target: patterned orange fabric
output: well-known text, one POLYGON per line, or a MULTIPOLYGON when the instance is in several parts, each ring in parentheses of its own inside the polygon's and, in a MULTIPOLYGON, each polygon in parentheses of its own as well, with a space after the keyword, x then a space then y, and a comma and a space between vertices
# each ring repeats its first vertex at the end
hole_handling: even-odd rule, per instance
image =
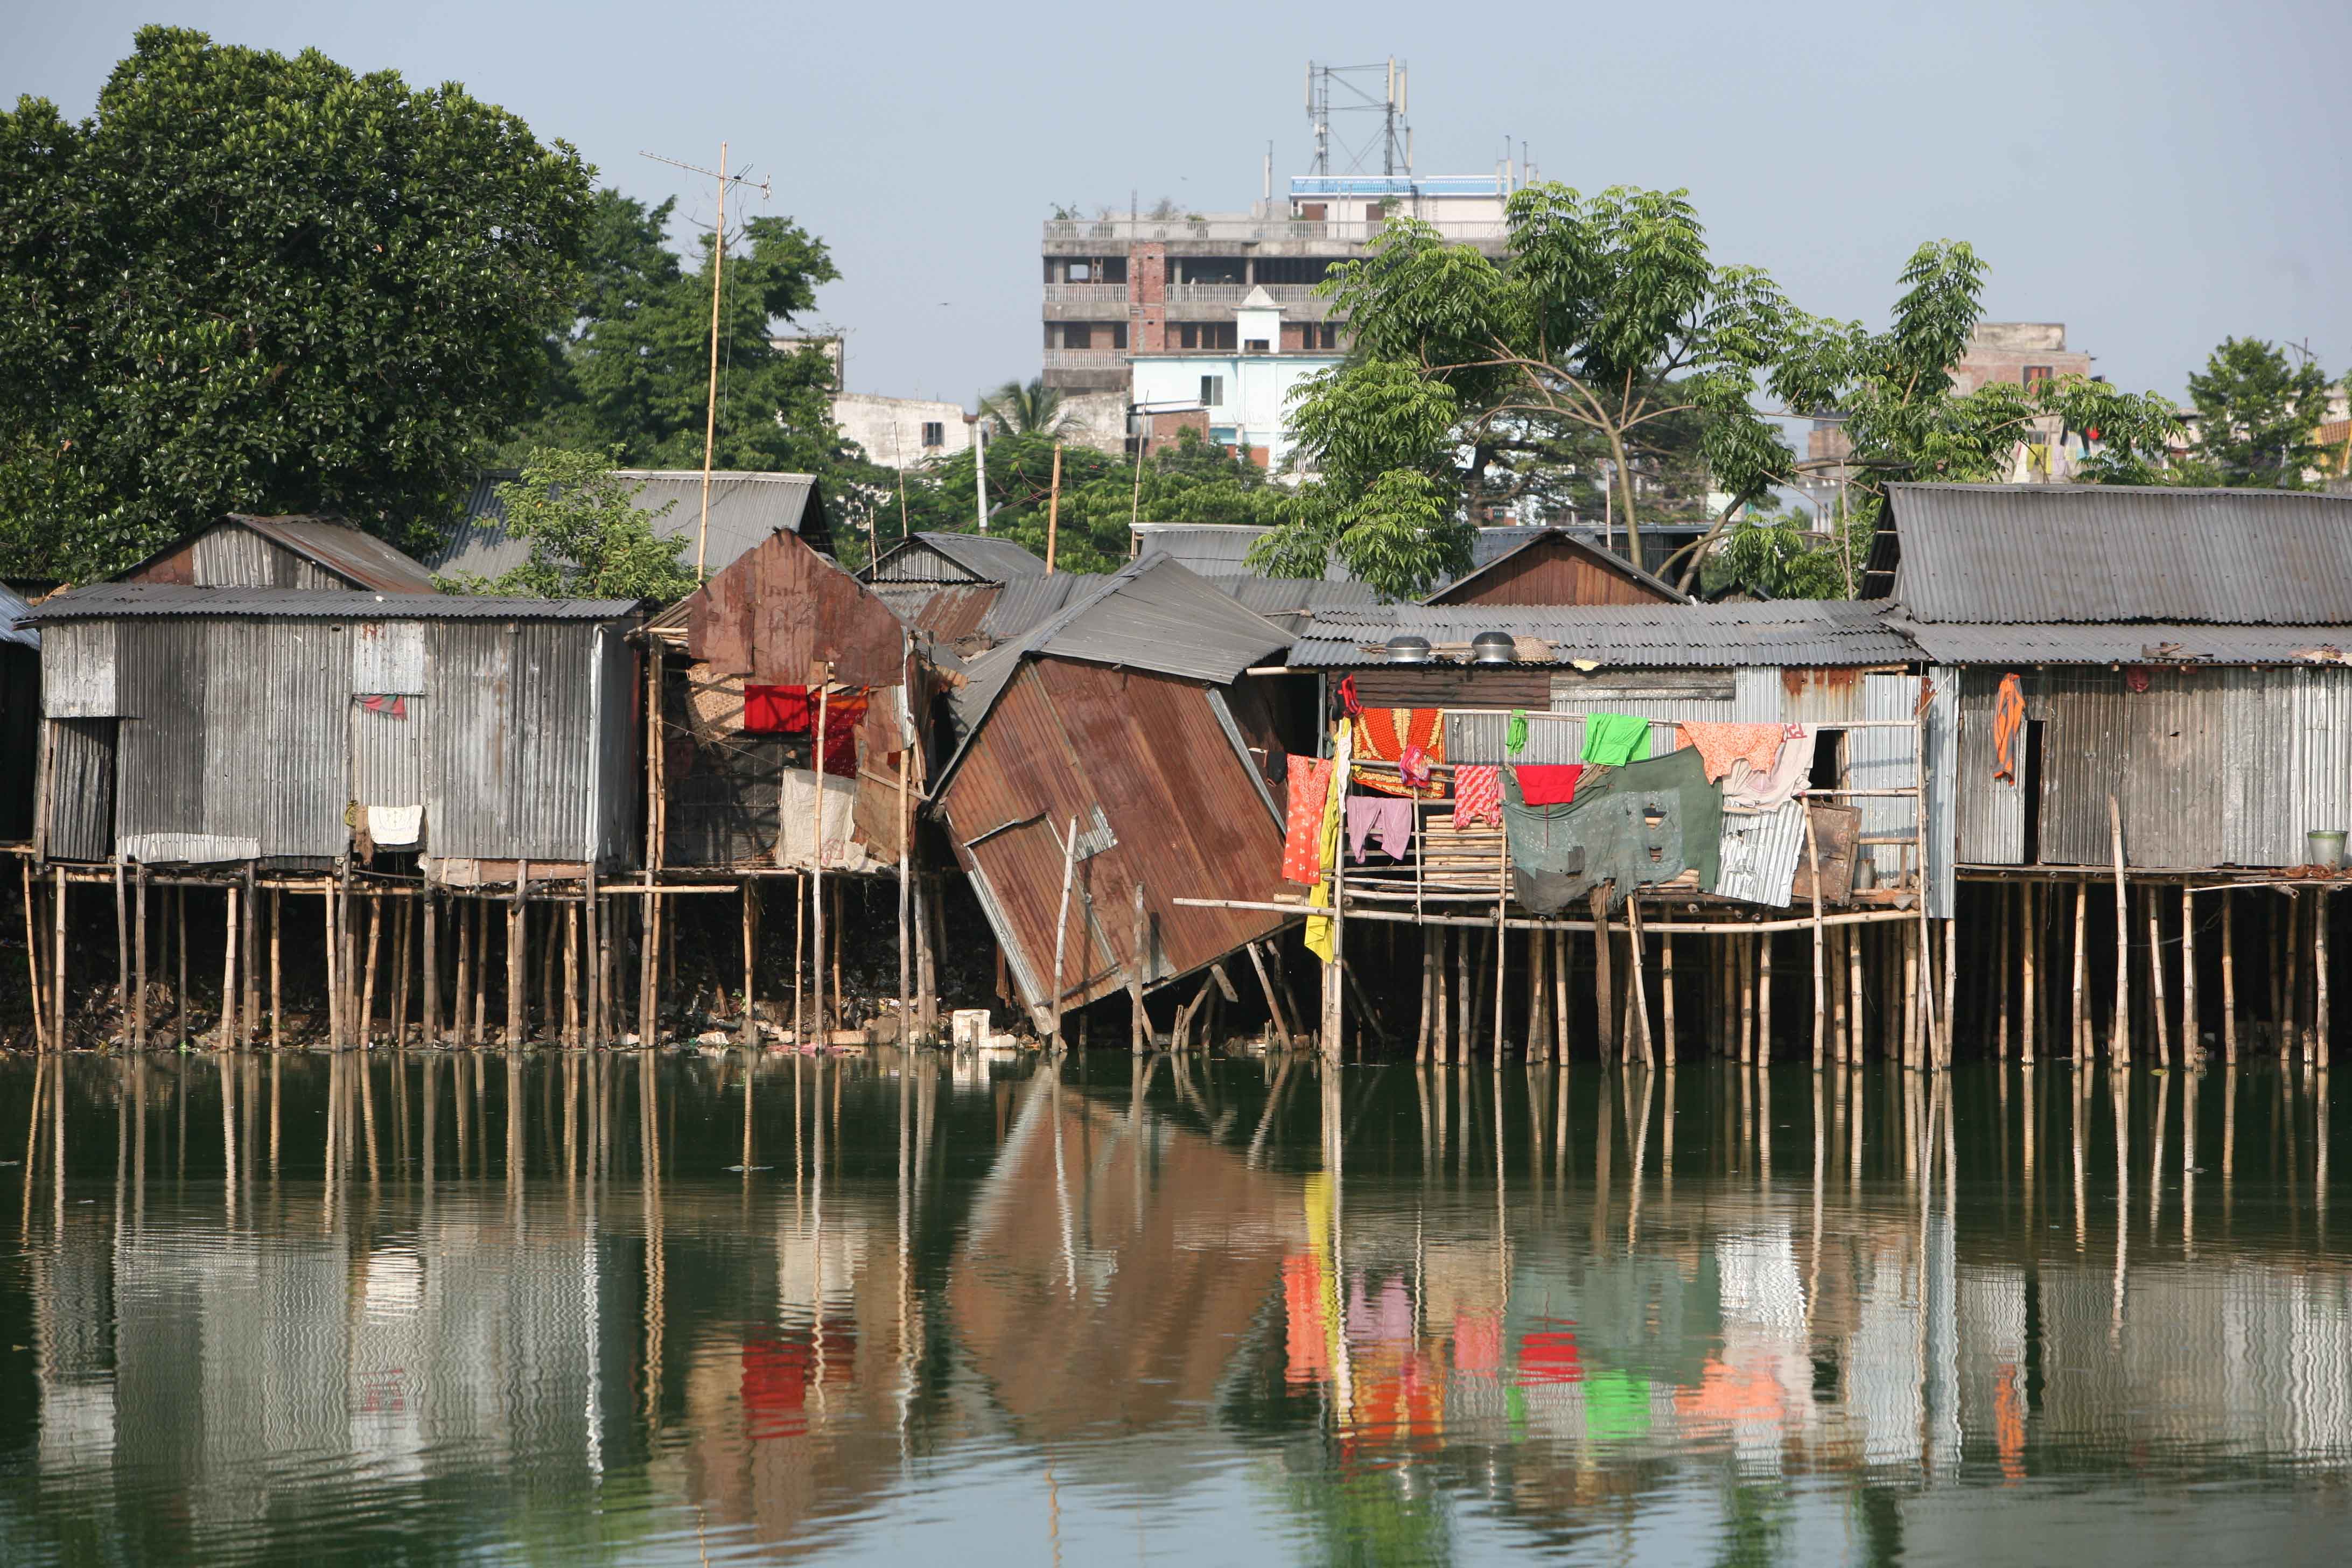
POLYGON ((2027 717, 2019 676, 2011 672, 2004 676, 1998 689, 1995 706, 1993 731, 1997 764, 1994 778, 1996 782, 2018 783, 2011 749, 2027 717))
POLYGON ((1787 733, 1784 726, 1778 723, 1734 723, 1684 721, 1677 726, 1683 741, 1699 750, 1707 781, 1716 783, 1729 774, 1736 761, 1746 759, 1752 776, 1762 776, 1773 768, 1787 733))
POLYGON ((1318 862, 1321 822, 1327 800, 1332 763, 1328 760, 1293 756, 1288 763, 1287 784, 1288 795, 1283 868, 1285 879, 1310 886, 1321 880, 1318 862))
MULTIPOLYGON (((1433 764, 1445 762, 1443 715, 1440 710, 1423 708, 1367 708, 1353 720, 1355 756, 1393 763, 1400 762, 1407 747, 1419 747, 1433 764)), ((1419 789, 1406 784, 1397 772, 1359 767, 1350 770, 1353 782, 1381 795, 1434 799, 1443 797, 1445 788, 1434 780, 1419 789)))

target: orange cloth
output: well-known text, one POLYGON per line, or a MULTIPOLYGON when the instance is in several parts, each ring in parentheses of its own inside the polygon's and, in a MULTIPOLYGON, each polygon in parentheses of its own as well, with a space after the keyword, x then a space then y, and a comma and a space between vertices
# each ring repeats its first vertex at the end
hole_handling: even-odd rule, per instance
POLYGON ((1746 759, 1752 775, 1760 776, 1772 770, 1787 735, 1786 726, 1777 723, 1735 723, 1685 721, 1677 725, 1681 743, 1696 747, 1700 753, 1706 779, 1713 784, 1730 774, 1734 762, 1746 759))
POLYGON ((2011 746, 2026 720, 2020 679, 2014 672, 2004 676, 1999 687, 1995 704, 1993 734, 1996 754, 1995 781, 2017 784, 2015 765, 2011 756, 2011 746))
POLYGON ((1332 763, 1326 759, 1294 756, 1289 760, 1287 776, 1288 797, 1282 872, 1286 880, 1311 886, 1321 880, 1319 859, 1320 833, 1332 763))
MULTIPOLYGON (((1373 759, 1391 763, 1400 763, 1407 747, 1416 747, 1425 752, 1428 763, 1445 763, 1443 715, 1440 710, 1424 708, 1367 708, 1351 721, 1354 727, 1354 753, 1358 759, 1373 759)), ((1418 789, 1405 784, 1397 771, 1351 768, 1353 782, 1381 795, 1438 799, 1445 794, 1444 785, 1434 781, 1418 789)))

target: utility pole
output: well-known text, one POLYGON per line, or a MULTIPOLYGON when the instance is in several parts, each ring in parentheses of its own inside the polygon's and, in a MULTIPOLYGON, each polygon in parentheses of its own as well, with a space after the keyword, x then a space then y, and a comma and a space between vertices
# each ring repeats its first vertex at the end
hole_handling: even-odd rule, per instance
POLYGON ((696 568, 698 581, 705 578, 709 498, 715 445, 715 423, 719 370, 719 346, 722 275, 727 239, 725 226, 726 195, 730 184, 740 184, 758 190, 764 199, 770 195, 770 183, 764 179, 754 185, 746 178, 728 174, 729 146, 723 141, 718 170, 705 169, 641 150, 642 156, 713 179, 717 184, 718 202, 714 245, 705 446, 696 568))
POLYGON ((983 534, 988 531, 988 513, 985 464, 985 429, 988 417, 983 405, 982 412, 973 416, 972 441, 975 461, 976 501, 978 531, 983 534))

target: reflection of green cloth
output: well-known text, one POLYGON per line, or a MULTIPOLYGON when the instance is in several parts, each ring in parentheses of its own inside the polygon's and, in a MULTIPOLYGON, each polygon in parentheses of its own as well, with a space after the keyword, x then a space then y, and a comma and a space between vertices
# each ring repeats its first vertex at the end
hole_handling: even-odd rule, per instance
POLYGON ((1514 896, 1521 907, 1537 915, 1549 915, 1586 897, 1592 887, 1612 883, 1611 908, 1616 909, 1635 887, 1668 882, 1687 868, 1696 870, 1700 890, 1713 891, 1719 876, 1721 804, 1719 792, 1705 777, 1704 762, 1696 748, 1685 748, 1658 758, 1609 769, 1589 767, 1579 782, 1575 801, 1569 805, 1530 806, 1525 803, 1510 769, 1504 772, 1503 817, 1514 873, 1514 896))
POLYGON ((1512 710, 1507 725, 1507 752, 1516 757, 1527 746, 1528 728, 1525 710, 1512 710))
POLYGON ((1622 1373, 1606 1373, 1587 1379, 1584 1384, 1585 1432, 1588 1438, 1605 1439, 1635 1437, 1648 1433, 1652 1424, 1650 1384, 1622 1373))
POLYGON ((1610 766, 1622 766, 1628 763, 1646 759, 1650 753, 1650 721, 1638 717, 1613 713, 1587 714, 1581 761, 1610 766))

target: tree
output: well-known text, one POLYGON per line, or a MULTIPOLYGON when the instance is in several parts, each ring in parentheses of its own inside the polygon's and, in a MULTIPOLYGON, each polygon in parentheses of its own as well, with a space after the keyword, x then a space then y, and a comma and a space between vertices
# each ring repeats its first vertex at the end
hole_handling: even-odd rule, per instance
POLYGON ((1047 386, 1042 376, 1032 379, 1025 386, 1017 380, 1009 380, 981 398, 979 412, 983 417, 993 418, 1001 431, 1010 435, 1064 436, 1076 418, 1075 412, 1066 407, 1062 392, 1047 386))
POLYGON ((1520 190, 1507 203, 1508 254, 1502 265, 1414 220, 1391 220, 1364 258, 1339 265, 1322 287, 1357 339, 1351 360, 1305 387, 1297 407, 1302 449, 1323 480, 1305 488, 1261 560, 1298 567, 1339 547, 1349 528, 1371 528, 1383 542, 1367 552, 1400 571, 1389 592, 1414 589, 1459 561, 1467 533, 1412 531, 1433 503, 1450 521, 1467 494, 1495 489, 1496 469, 1604 468, 1636 557, 1642 520, 1634 472, 1662 451, 1647 439, 1675 428, 1698 446, 1718 486, 1734 493, 1731 510, 1791 474, 1794 457, 1750 407, 1757 376, 1777 359, 1790 312, 1771 279, 1753 268, 1713 265, 1687 195, 1613 188, 1591 198, 1554 183, 1520 190), (1420 474, 1425 485, 1391 484, 1376 504, 1371 480, 1402 468, 1420 474))
POLYGON ((1737 590, 1762 599, 1814 599, 1851 597, 1847 563, 1866 555, 1867 539, 1847 542, 1845 550, 1833 536, 1818 532, 1801 510, 1780 514, 1739 519, 1706 560, 1703 579, 1709 593, 1737 590))
MULTIPOLYGON (((593 198, 583 279, 545 340, 532 416, 501 455, 509 461, 541 446, 617 455, 626 466, 698 468, 703 465, 711 331, 711 237, 703 237, 699 267, 689 274, 664 242, 672 203, 651 206, 606 190, 593 198)), ((759 217, 747 222, 726 260, 719 315, 720 380, 712 458, 719 468, 812 472, 838 483, 854 457, 832 422, 831 364, 815 349, 779 350, 770 342, 774 323, 813 308, 816 286, 839 277, 824 244, 785 217, 759 217)))
POLYGON ((471 454, 503 433, 541 372, 544 323, 576 289, 590 174, 570 145, 537 142, 521 120, 451 85, 412 91, 394 72, 358 75, 312 50, 295 56, 213 44, 201 33, 151 26, 108 79, 90 119, 68 122, 48 101, 26 97, 0 116, 0 551, 13 570, 84 578, 116 569, 228 511, 336 510, 397 542, 414 543, 455 510, 471 454))
POLYGON ((674 500, 656 510, 640 510, 633 500, 646 487, 625 481, 594 454, 541 448, 528 455, 518 479, 496 487, 509 535, 530 542, 530 560, 492 580, 465 574, 443 581, 454 592, 554 597, 676 601, 697 587, 696 574, 679 560, 684 538, 659 536, 652 525, 677 505, 674 500))
POLYGON ((2197 414, 2197 435, 2188 470, 2193 482, 2222 486, 2304 489, 2305 471, 2320 468, 2324 455, 2314 436, 2326 407, 2329 381, 2315 361, 2291 366, 2285 352, 2268 342, 2233 337, 2224 341, 2210 356, 2203 373, 2189 375, 2187 385, 2197 414))

